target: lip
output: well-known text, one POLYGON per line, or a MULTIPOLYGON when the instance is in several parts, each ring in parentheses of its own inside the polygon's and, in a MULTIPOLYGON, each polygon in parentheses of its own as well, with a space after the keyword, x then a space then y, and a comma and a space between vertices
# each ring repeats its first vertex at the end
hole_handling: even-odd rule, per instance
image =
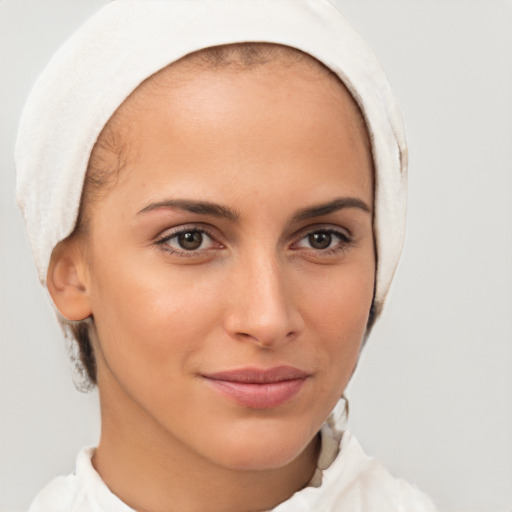
POLYGON ((241 406, 253 409, 267 409, 277 407, 286 403, 299 393, 311 374, 290 366, 279 366, 267 369, 253 368, 252 367, 236 369, 209 374, 203 374, 202 376, 214 390, 241 406))

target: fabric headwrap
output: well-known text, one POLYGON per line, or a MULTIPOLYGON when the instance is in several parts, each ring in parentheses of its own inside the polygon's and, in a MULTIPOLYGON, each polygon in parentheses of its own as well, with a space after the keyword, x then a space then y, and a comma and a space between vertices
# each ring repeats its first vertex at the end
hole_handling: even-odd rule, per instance
POLYGON ((240 42, 271 42, 294 47, 313 56, 337 74, 352 94, 363 113, 370 136, 375 167, 374 231, 376 239, 378 263, 375 302, 379 314, 389 288, 403 244, 405 218, 407 150, 401 117, 386 78, 374 54, 331 2, 322 0, 115 0, 100 10, 61 47, 39 78, 28 100, 22 118, 16 147, 17 199, 24 216, 31 247, 41 283, 46 286, 46 276, 52 251, 58 243, 72 233, 76 223, 84 179, 91 151, 102 129, 116 110, 141 82, 166 66, 187 54, 207 47, 240 42))

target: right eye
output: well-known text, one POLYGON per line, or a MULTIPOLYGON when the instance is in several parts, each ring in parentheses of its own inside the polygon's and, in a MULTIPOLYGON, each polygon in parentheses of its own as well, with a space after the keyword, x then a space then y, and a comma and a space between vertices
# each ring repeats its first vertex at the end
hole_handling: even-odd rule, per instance
POLYGON ((188 256, 221 246, 203 229, 195 228, 185 228, 176 231, 161 238, 157 242, 157 244, 167 251, 173 254, 188 256))

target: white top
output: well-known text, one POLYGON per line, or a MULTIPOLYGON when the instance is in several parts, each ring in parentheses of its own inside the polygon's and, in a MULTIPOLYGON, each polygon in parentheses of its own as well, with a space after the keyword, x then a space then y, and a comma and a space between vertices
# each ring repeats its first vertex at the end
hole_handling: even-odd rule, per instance
MULTIPOLYGON (((380 462, 365 455, 357 440, 347 431, 343 432, 340 444, 334 443, 334 454, 332 440, 327 429, 322 428, 322 448, 318 464, 319 468, 310 486, 297 492, 290 498, 275 508, 272 512, 435 512, 435 507, 428 497, 416 488, 403 480, 392 477, 380 462), (326 469, 321 470, 326 459, 334 459, 326 469)), ((31 505, 29 512, 135 512, 110 491, 92 465, 90 460, 95 448, 84 448, 78 455, 75 473, 65 476, 61 476, 56 478, 40 492, 31 505)))

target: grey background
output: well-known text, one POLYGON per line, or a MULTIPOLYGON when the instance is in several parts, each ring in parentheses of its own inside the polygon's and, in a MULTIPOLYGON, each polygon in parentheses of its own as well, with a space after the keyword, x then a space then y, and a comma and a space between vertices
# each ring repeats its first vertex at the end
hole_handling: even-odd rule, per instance
MULTIPOLYGON (((410 200, 407 241, 401 265, 386 312, 373 333, 348 392, 351 403, 351 427, 368 453, 381 459, 394 474, 410 480, 428 492, 444 512, 512 511, 512 1, 500 0, 336 0, 340 7, 373 47, 383 63, 403 111, 410 141, 410 200)), ((72 471, 78 448, 97 442, 99 423, 96 394, 84 395, 74 390, 65 344, 37 279, 14 199, 13 147, 20 110, 35 78, 59 44, 105 0, 0 0, 0 306, 1 364, 0 413, 1 511, 23 511, 37 491, 54 476, 72 471)))

